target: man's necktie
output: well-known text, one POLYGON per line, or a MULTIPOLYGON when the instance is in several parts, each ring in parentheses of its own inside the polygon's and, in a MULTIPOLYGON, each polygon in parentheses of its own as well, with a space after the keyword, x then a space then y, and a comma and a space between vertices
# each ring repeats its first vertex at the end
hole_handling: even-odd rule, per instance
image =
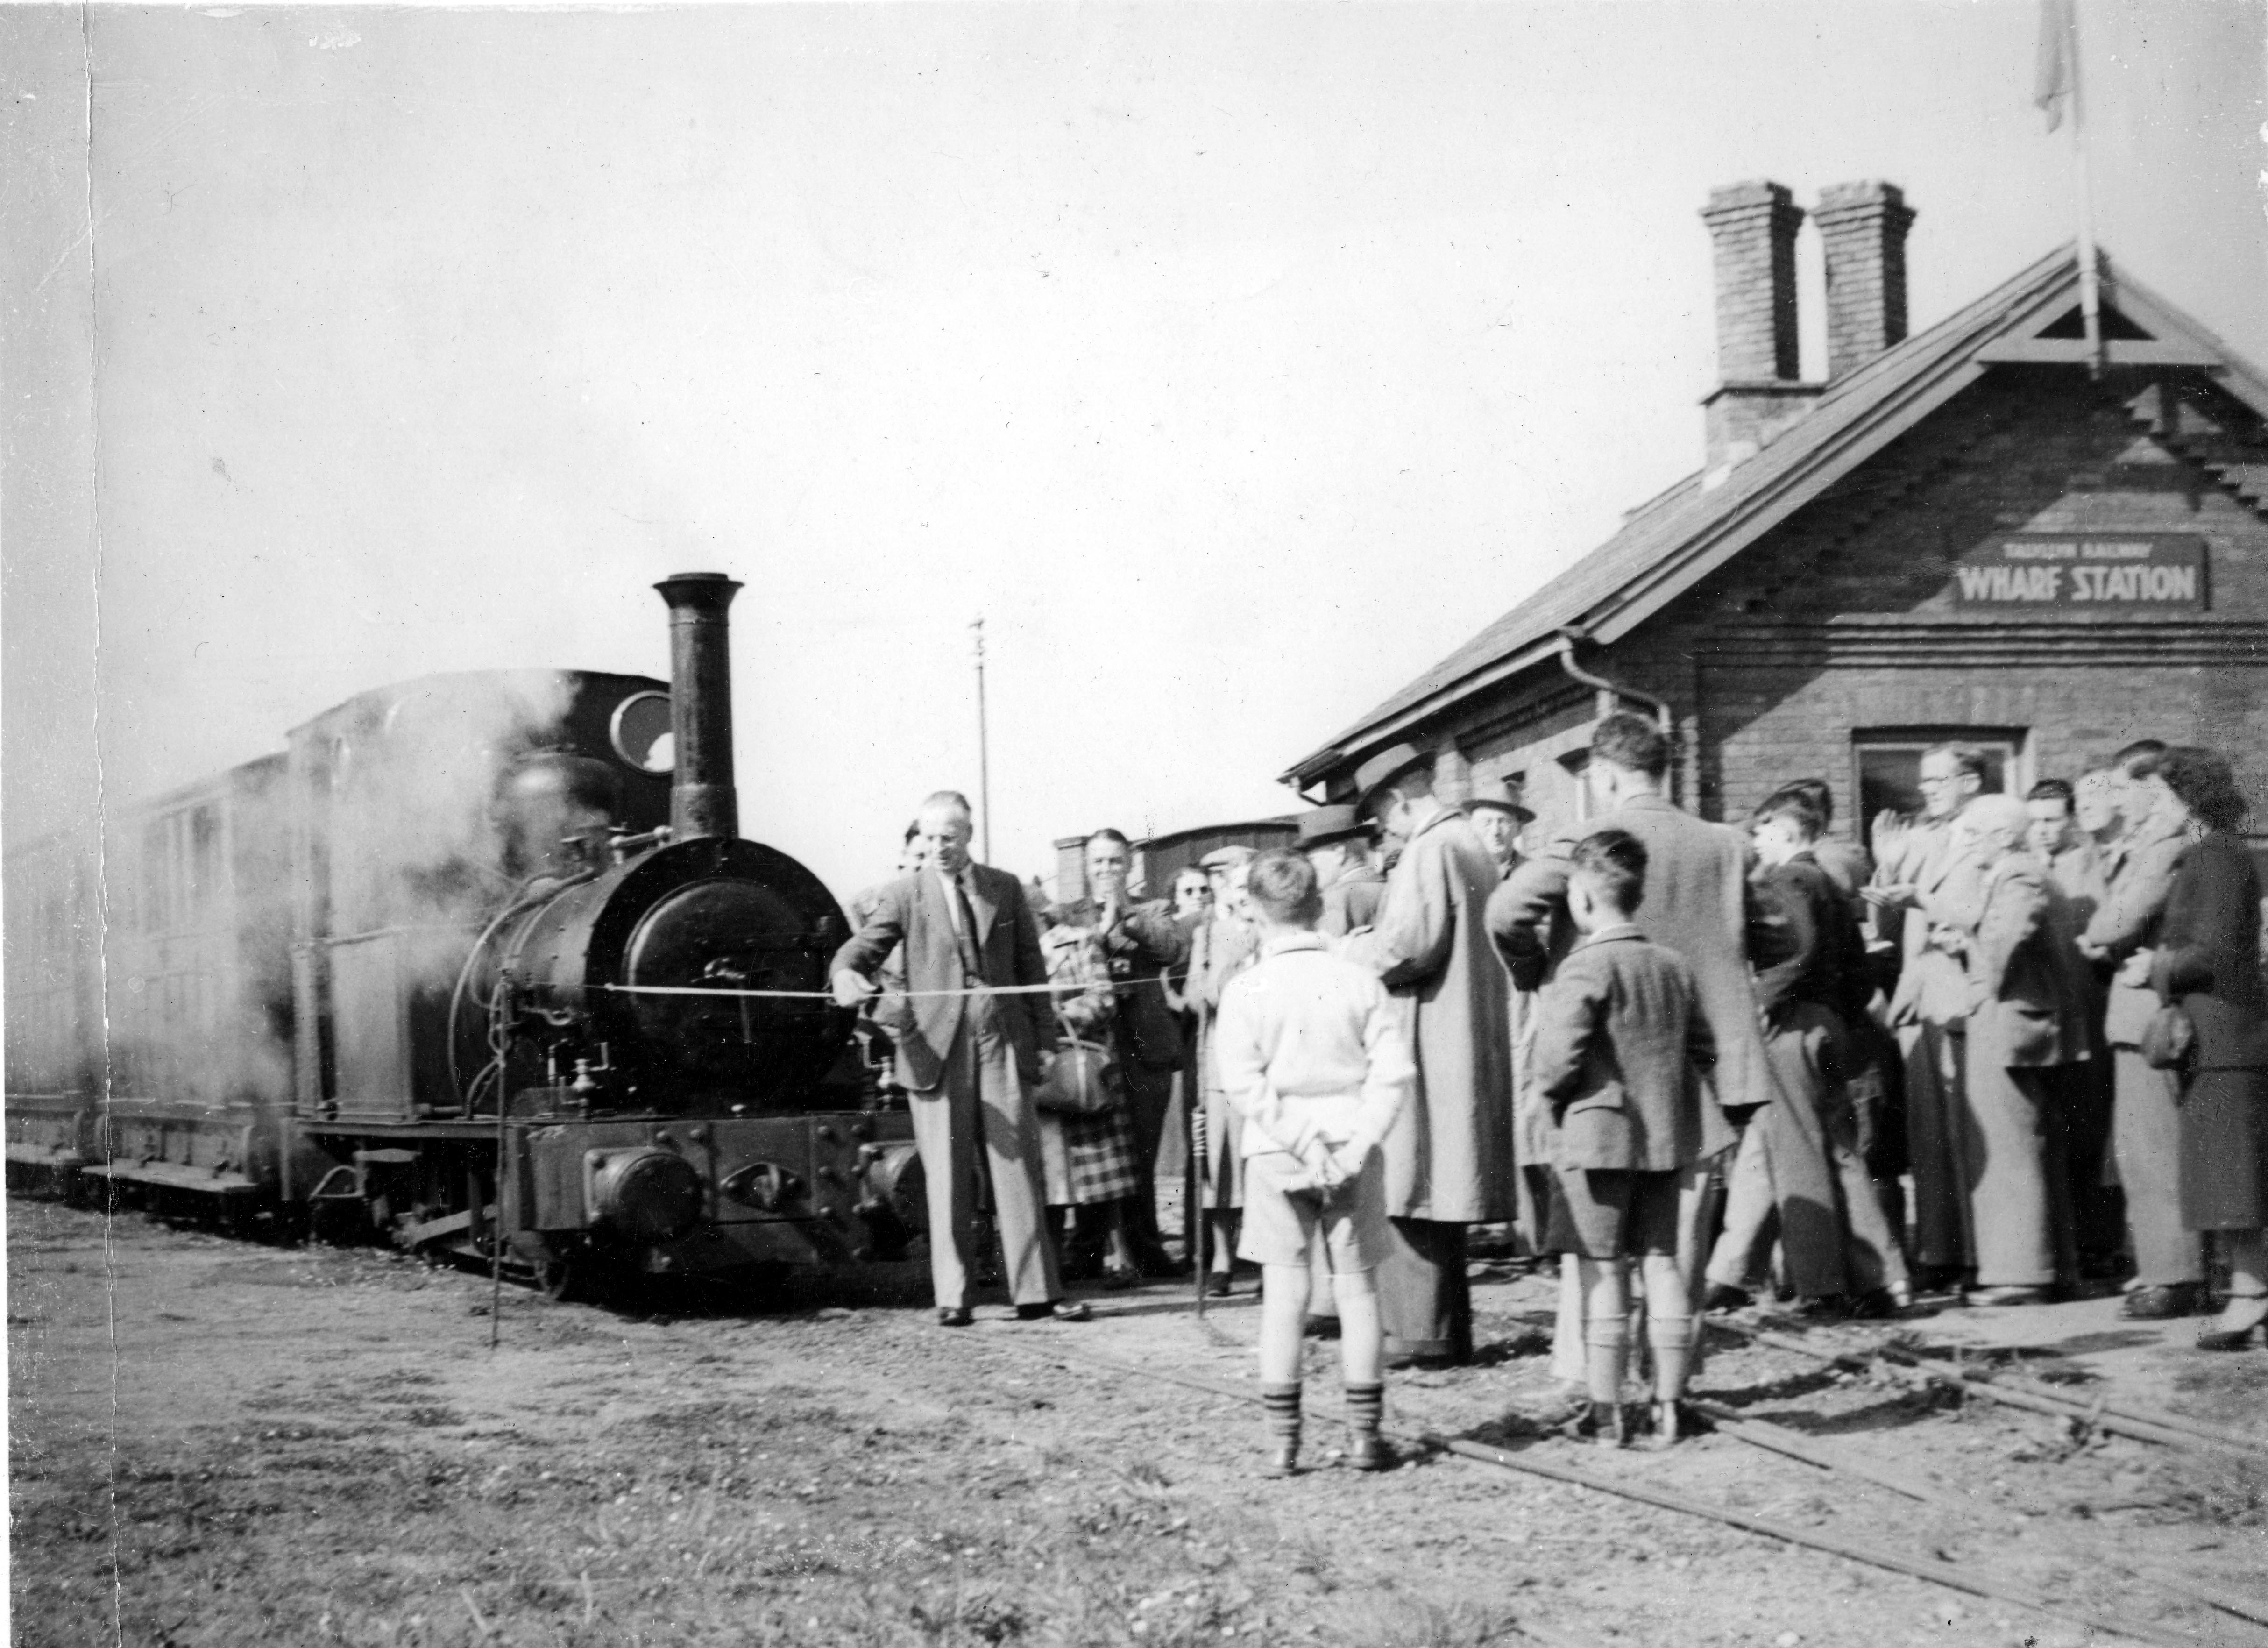
POLYGON ((967 983, 978 986, 986 982, 975 913, 962 879, 955 876, 952 883, 960 919, 958 934, 959 946, 967 983))

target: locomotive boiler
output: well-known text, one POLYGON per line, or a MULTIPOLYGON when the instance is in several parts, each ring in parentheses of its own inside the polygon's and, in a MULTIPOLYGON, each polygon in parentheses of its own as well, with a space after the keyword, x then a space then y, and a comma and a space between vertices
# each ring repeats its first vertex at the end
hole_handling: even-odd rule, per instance
POLYGON ((131 894, 97 967, 53 963, 38 978, 84 980, 123 1011, 42 1011, 81 1046, 11 1050, 9 1165, 136 1200, 225 1206, 239 1222, 263 1213, 334 1236, 371 1231, 424 1254, 500 1257, 562 1292, 630 1287, 639 1276, 855 1264, 897 1256, 922 1228, 924 1199, 909 1124, 850 1052, 850 1018, 826 998, 828 959, 848 934, 841 909, 819 880, 787 854, 740 837, 731 740, 727 609, 740 585, 711 572, 658 585, 671 614, 674 683, 577 671, 433 677, 359 695, 290 733, 288 751, 160 801, 114 830, 109 862, 131 894))

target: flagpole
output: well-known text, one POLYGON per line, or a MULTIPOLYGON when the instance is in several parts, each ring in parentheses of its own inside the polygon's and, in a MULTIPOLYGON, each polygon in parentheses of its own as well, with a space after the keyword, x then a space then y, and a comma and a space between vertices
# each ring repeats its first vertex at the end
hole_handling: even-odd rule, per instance
POLYGON ((993 863, 989 781, 989 730, 986 707, 983 633, 983 619, 980 616, 969 625, 973 634, 980 750, 980 811, 982 824, 982 848, 983 863, 993 863))
POLYGON ((2078 247, 2080 305, 2090 377, 2101 378, 2105 364, 2101 325, 2098 264, 2093 226, 2093 198, 2083 111, 2077 0, 2073 0, 2067 9, 2067 61, 2069 65, 2074 184, 2078 210, 2078 247))

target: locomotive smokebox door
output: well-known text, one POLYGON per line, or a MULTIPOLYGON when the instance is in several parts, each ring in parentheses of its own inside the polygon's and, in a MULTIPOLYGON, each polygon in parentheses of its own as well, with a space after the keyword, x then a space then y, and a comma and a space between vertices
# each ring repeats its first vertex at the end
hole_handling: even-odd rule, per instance
MULTIPOLYGON (((636 925, 624 949, 622 980, 629 986, 691 990, 812 991, 818 988, 811 920, 782 889, 748 879, 709 879, 693 882, 661 897, 636 925)), ((825 1002, 791 997, 633 994, 630 1002, 641 1041, 666 1052, 685 1078, 735 1087, 762 1087, 774 1072, 803 1066, 814 1040, 826 1041, 831 1012, 825 1002)))

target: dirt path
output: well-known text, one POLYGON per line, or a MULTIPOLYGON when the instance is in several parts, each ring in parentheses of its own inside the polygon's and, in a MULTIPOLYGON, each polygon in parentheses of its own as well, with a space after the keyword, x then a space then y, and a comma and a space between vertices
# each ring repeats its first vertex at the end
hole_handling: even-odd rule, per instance
MULTIPOLYGON (((2112 1640, 2078 1626, 1669 1512, 1434 1455, 1370 1479, 1328 1465, 1285 1483, 1256 1480, 1256 1409, 1157 1379, 1127 1379, 1076 1358, 1092 1354, 1250 1387, 1253 1310, 1233 1300, 1199 1330, 1174 1294, 1114 1296, 1089 1326, 1017 1325, 998 1306, 957 1334, 902 1306, 636 1319, 507 1291, 501 1350, 489 1351, 486 1282, 366 1252, 273 1250, 19 1200, 10 1204, 15 1629, 20 1644, 1475 1644, 1487 1643, 2048 1644, 2112 1640)), ((1839 1373, 1808 1357, 1748 1347, 1712 1357, 1705 1393, 1932 1482, 1958 1505, 1926 1505, 1711 1436, 1665 1457, 1535 1442, 1547 1458, 1983 1571, 2213 1643, 2268 1644, 2268 1632, 2146 1590, 2117 1559, 2152 1561, 2268 1603, 2268 1475, 1974 1404, 1953 1409, 1883 1375, 1839 1373)), ((1397 1379, 1388 1396, 1394 1424, 1521 1445, 1555 1399, 1543 1353, 1550 1291, 1533 1277, 1483 1284, 1481 1366, 1397 1379)), ((2268 1357, 2201 1360, 2163 1342, 2066 1353, 2098 1328, 2025 1312, 2049 1372, 2082 1378, 2099 1352, 2121 1397, 2260 1431, 2268 1357)), ((1918 1325, 1939 1337, 1994 1335, 1970 1313, 1918 1325)), ((1316 1345, 1311 1393, 1335 1396, 1329 1345, 1316 1345)), ((1882 1336, 1847 1329, 1813 1337, 1862 1351, 1882 1336)), ((1331 1427, 1312 1424, 1311 1453, 1323 1459, 1331 1427)))

